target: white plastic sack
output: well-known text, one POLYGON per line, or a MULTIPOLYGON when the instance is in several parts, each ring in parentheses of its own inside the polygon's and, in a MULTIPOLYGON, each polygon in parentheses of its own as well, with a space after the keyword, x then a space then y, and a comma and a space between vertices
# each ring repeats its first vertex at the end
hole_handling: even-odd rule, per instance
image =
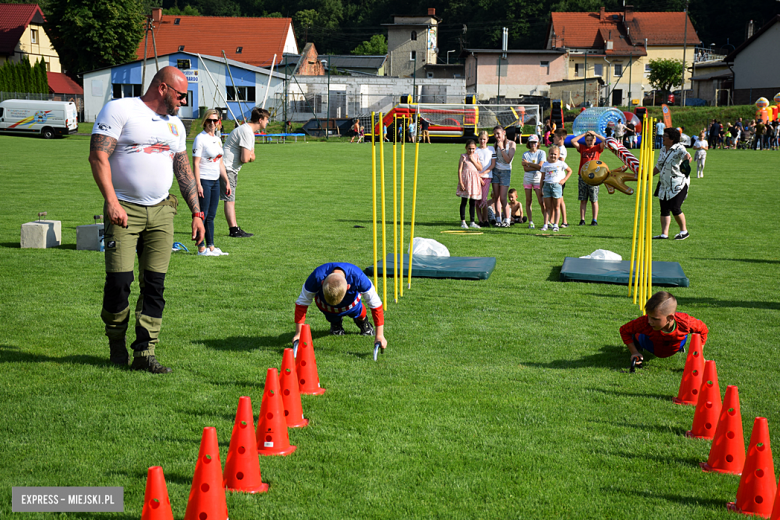
POLYGON ((610 251, 601 249, 598 249, 589 255, 583 256, 579 258, 587 259, 608 260, 617 261, 621 261, 622 259, 621 255, 610 251))
POLYGON ((446 246, 432 239, 430 239, 415 237, 413 241, 413 255, 426 255, 444 257, 449 257, 450 253, 446 246))

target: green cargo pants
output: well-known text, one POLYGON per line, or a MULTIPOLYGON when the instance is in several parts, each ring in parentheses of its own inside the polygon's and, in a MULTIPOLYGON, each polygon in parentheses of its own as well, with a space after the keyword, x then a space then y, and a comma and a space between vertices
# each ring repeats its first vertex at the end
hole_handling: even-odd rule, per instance
POLYGON ((172 194, 156 206, 143 206, 120 201, 128 216, 127 229, 109 222, 105 205, 104 211, 106 226, 104 238, 105 244, 106 279, 101 317, 105 323, 106 334, 111 342, 124 341, 129 321, 129 298, 136 256, 139 261, 139 280, 140 294, 136 305, 135 322, 136 338, 131 346, 135 357, 153 355, 158 340, 165 301, 163 297, 165 275, 168 269, 174 237, 174 219, 178 200, 172 194))

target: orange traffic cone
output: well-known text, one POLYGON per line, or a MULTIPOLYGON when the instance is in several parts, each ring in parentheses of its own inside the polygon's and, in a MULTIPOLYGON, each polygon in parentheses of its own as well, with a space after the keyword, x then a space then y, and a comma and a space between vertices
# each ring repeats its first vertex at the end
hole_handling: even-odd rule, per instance
POLYGON ((228 520, 228 516, 221 464, 220 460, 216 429, 212 427, 205 427, 203 433, 191 489, 185 515, 184 520, 228 520))
POLYGON ((738 388, 728 384, 724 397, 723 403, 714 438, 707 463, 699 463, 705 472, 715 472, 741 475, 745 461, 745 455, 743 431, 739 401, 738 388))
POLYGON ((705 361, 704 376, 704 381, 701 387, 693 421, 692 430, 687 432, 686 436, 690 438, 705 439, 713 440, 722 405, 720 391, 717 376, 716 362, 712 360, 705 361))
POLYGON ((279 391, 278 376, 276 368, 269 368, 268 370, 256 434, 257 452, 262 455, 288 455, 294 452, 297 447, 289 445, 288 428, 283 414, 284 408, 282 397, 279 391))
POLYGON ((698 396, 703 379, 704 358, 702 351, 701 338, 699 334, 692 333, 690 347, 677 397, 673 399, 675 404, 692 405, 696 405, 698 401, 698 396))
POLYGON ((302 330, 299 340, 298 354, 296 362, 296 369, 298 377, 300 394, 309 395, 320 395, 326 392, 320 385, 309 324, 304 324, 302 330))
POLYGON ((141 520, 173 520, 173 516, 162 467, 158 466, 148 468, 148 474, 141 520))
POLYGON ((240 397, 223 476, 223 486, 230 491, 236 491, 250 493, 260 493, 265 492, 269 489, 269 485, 262 482, 259 461, 257 457, 253 415, 250 396, 240 397))
POLYGON ((285 419, 288 427, 304 427, 308 425, 309 420, 304 418, 302 410, 301 400, 298 380, 293 353, 293 349, 288 348, 284 350, 283 357, 279 379, 282 395, 285 419))
POLYGON ((769 518, 775 497, 776 485, 774 468, 768 429, 767 419, 762 417, 755 418, 747 456, 736 497, 736 501, 728 503, 728 510, 769 518))
POLYGON ((774 506, 769 520, 780 520, 780 483, 778 489, 775 496, 774 506))

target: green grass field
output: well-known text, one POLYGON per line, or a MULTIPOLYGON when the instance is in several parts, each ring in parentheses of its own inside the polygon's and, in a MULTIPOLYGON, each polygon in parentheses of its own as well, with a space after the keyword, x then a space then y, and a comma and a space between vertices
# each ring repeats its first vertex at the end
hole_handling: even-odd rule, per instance
MULTIPOLYGON (((416 235, 441 241, 457 256, 496 256, 497 268, 488 281, 416 279, 396 305, 389 287, 386 314, 387 353, 374 364, 371 341, 346 322, 347 337, 329 337, 325 319, 313 308, 309 313, 324 396, 302 398, 310 427, 290 430, 293 456, 260 458, 263 478, 271 492, 259 496, 227 495, 232 520, 264 518, 602 518, 692 519, 735 518, 724 506, 736 496, 739 477, 701 472, 697 462, 707 460, 710 442, 686 439, 694 408, 674 405, 685 358, 652 359, 636 374, 625 373, 629 356, 618 335, 619 326, 639 315, 624 286, 557 282, 564 256, 581 256, 603 247, 629 258, 635 198, 602 190, 599 227, 569 227, 570 238, 546 238, 527 228, 490 229, 478 237, 440 234, 459 225, 455 167, 462 145, 421 145, 416 235)), ((10 516, 12 486, 123 486, 125 494, 124 514, 62 514, 69 518, 140 518, 147 467, 163 466, 176 519, 184 516, 203 426, 216 426, 224 464, 239 396, 250 395, 257 415, 266 369, 278 365, 293 333, 293 304, 308 273, 321 262, 339 260, 367 267, 372 263, 370 146, 314 143, 257 146, 258 161, 245 166, 240 175, 237 208, 239 224, 256 236, 230 240, 220 207, 215 243, 231 256, 210 258, 175 252, 167 280, 165 318, 157 357, 175 371, 162 377, 110 367, 100 314, 104 273, 102 253, 76 250, 76 229, 102 210, 102 199, 89 173, 87 136, 53 140, 0 136, 0 175, 10 192, 0 207, 0 387, 1 517, 10 516), (19 227, 41 211, 62 222, 62 247, 48 250, 19 249, 19 227)), ((680 262, 692 284, 675 290, 681 309, 705 321, 711 330, 704 357, 717 360, 720 386, 739 385, 746 443, 756 416, 768 417, 771 435, 780 435, 777 339, 780 335, 780 234, 776 220, 778 152, 710 151, 704 179, 693 179, 685 210, 692 238, 653 244, 655 259, 680 262)), ((189 244, 189 211, 185 207, 176 218, 177 240, 189 244)), ((406 148, 406 219, 410 218, 412 147, 406 148)), ((576 182, 565 192, 570 222, 577 224, 576 182)), ((388 172, 388 219, 392 220, 392 190, 388 172)), ((607 163, 617 167, 617 158, 605 152, 607 163)), ((55 515, 27 514, 25 518, 49 518, 55 515)))

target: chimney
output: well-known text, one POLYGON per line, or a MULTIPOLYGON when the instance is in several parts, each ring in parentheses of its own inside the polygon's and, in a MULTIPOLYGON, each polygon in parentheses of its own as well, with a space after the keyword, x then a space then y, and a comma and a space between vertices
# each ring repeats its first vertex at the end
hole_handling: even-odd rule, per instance
POLYGON ((428 8, 427 12, 428 14, 428 16, 435 16, 435 8, 428 8))
POLYGON ((163 15, 162 12, 162 8, 153 8, 152 11, 152 18, 153 22, 158 23, 161 21, 163 15))
POLYGON ((600 6, 599 16, 599 20, 601 21, 605 21, 606 17, 605 12, 605 8, 603 5, 601 8, 600 6))
POLYGON ((627 23, 633 22, 634 15, 633 6, 631 5, 626 5, 624 8, 624 21, 627 23))

